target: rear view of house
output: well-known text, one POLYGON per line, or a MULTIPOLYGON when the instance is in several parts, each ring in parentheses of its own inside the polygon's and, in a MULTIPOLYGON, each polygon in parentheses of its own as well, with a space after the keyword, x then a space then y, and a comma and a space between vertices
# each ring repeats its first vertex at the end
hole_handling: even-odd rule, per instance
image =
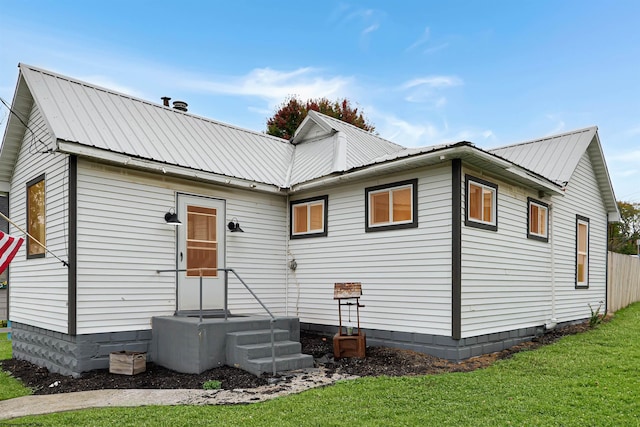
MULTIPOLYGON (((296 340, 299 328, 334 334, 339 316, 332 296, 334 282, 363 282, 361 321, 369 344, 400 346, 456 360, 505 348, 543 332, 543 328, 587 318, 589 305, 606 298, 606 223, 617 220, 618 213, 596 127, 487 151, 465 142, 419 148, 406 148, 319 113, 311 112, 290 142, 121 94, 44 70, 22 64, 0 158, 0 188, 9 198, 9 216, 68 263, 68 267, 29 239, 11 264, 8 308, 13 327, 13 355, 70 375, 108 366, 108 352, 126 349, 150 352, 151 359, 163 364, 170 346, 156 342, 159 319, 194 315, 202 307, 208 315, 249 316, 265 310, 235 277, 225 283, 225 269, 233 268, 274 317, 289 319, 288 339, 296 340), (176 219, 183 225, 167 225, 167 218, 176 219), (204 283, 202 301, 199 291, 200 276, 204 283)), ((214 363, 204 349, 181 348, 175 353, 198 352, 197 371, 228 362, 223 354, 214 363)), ((195 319, 195 330, 208 321, 195 319)))

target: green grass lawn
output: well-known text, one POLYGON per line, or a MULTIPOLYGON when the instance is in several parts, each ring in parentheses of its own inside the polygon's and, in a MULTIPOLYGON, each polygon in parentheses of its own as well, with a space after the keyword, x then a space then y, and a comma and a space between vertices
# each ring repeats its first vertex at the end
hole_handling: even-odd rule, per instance
POLYGON ((498 362, 489 368, 472 372, 430 376, 393 378, 383 377, 341 382, 332 386, 253 405, 200 407, 194 406, 95 409, 24 418, 14 421, 22 424, 60 425, 203 426, 207 425, 246 426, 434 426, 450 425, 471 426, 636 426, 640 425, 640 303, 617 313, 612 321, 584 334, 567 337, 554 344, 535 350, 517 354, 511 359, 498 362))
MULTIPOLYGON (((21 383, 4 372, 0 371, 0 400, 3 400, 31 394, 30 390, 24 387, 21 383)), ((12 357, 11 342, 7 340, 7 333, 0 333, 0 360, 10 359, 12 357)))

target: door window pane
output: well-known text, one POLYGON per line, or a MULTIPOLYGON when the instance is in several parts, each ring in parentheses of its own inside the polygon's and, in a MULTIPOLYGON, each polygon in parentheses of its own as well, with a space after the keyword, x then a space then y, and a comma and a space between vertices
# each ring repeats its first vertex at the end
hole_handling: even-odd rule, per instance
POLYGON ((217 252, 218 248, 217 233, 217 209, 195 206, 187 206, 187 256, 186 260, 187 276, 193 277, 202 275, 208 277, 217 277, 217 252))

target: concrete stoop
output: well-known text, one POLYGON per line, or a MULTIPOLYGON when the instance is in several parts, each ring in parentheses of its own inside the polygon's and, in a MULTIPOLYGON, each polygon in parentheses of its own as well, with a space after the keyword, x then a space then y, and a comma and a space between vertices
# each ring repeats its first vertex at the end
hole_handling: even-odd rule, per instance
MULTIPOLYGON (((234 366, 258 376, 266 372, 272 372, 273 366, 271 340, 271 329, 254 330, 230 332, 226 334, 226 355, 227 365, 234 366)), ((290 335, 289 331, 281 329, 274 329, 274 342, 276 371, 280 372, 313 367, 314 361, 312 355, 301 354, 301 343, 289 340, 290 335)))

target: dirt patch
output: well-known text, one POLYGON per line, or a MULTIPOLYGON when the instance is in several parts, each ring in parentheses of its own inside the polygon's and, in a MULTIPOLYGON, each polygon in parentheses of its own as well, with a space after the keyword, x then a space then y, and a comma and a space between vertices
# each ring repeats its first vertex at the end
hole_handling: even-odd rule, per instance
MULTIPOLYGON (((269 383, 269 376, 258 377, 239 369, 226 366, 206 371, 200 374, 181 374, 148 362, 146 372, 132 376, 111 374, 106 369, 88 372, 78 379, 54 373, 25 361, 11 359, 0 361, 0 368, 22 381, 24 385, 33 389, 35 395, 63 393, 79 391, 111 389, 202 389, 204 383, 210 380, 217 380, 221 382, 221 388, 227 390, 256 388, 269 383)), ((333 359, 332 338, 306 333, 301 333, 302 353, 314 355, 317 364, 325 367, 328 377, 334 373, 359 376, 378 376, 382 375, 395 376, 435 374, 450 372, 465 372, 486 367, 498 360, 507 358, 520 351, 534 349, 553 342, 564 336, 583 332, 589 329, 587 322, 556 329, 532 341, 521 344, 500 352, 473 358, 457 363, 413 351, 380 347, 367 347, 365 359, 345 358, 338 360, 333 359)))

